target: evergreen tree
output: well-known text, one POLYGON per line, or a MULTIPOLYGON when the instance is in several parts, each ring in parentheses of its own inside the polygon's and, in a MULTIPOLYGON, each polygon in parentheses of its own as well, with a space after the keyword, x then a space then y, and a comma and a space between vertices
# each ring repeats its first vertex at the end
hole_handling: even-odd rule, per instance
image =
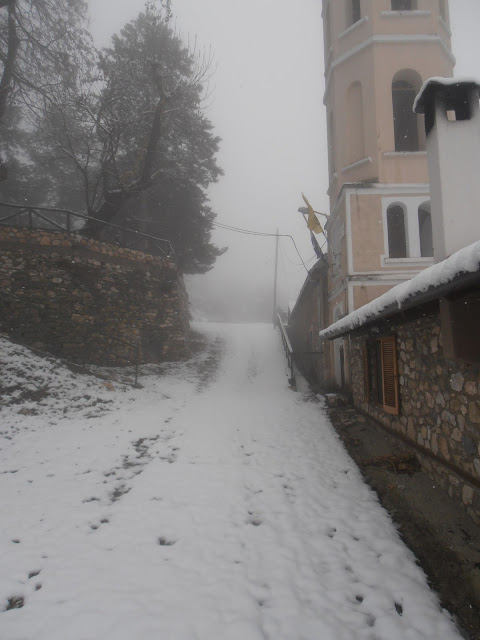
MULTIPOLYGON (((127 221, 129 227, 170 240, 175 250, 181 270, 189 274, 206 272, 223 252, 209 242, 215 216, 208 204, 207 189, 222 173, 216 161, 220 139, 214 135, 212 125, 205 115, 203 107, 211 68, 211 57, 192 48, 186 47, 171 27, 169 0, 154 0, 147 3, 145 11, 113 37, 111 47, 98 53, 93 48, 81 47, 75 60, 75 70, 50 85, 48 95, 32 89, 33 96, 21 113, 19 126, 11 126, 12 150, 22 140, 28 153, 15 155, 19 162, 16 184, 19 196, 33 176, 43 187, 31 203, 42 204, 85 211, 89 218, 82 232, 92 237, 105 237, 105 223, 127 221)), ((15 0, 15 2, 63 2, 70 6, 72 0, 15 0)), ((14 191, 13 180, 4 184, 3 194, 14 191)))

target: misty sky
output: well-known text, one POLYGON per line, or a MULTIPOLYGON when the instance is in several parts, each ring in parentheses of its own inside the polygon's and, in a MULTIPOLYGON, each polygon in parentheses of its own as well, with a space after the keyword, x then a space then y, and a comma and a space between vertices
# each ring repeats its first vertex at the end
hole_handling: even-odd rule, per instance
MULTIPOLYGON (((178 30, 187 39, 197 36, 199 44, 213 50, 217 67, 212 83, 213 95, 207 113, 222 141, 219 162, 226 174, 211 190, 211 201, 219 222, 243 228, 275 233, 276 228, 294 237, 304 261, 309 268, 315 261, 306 226, 297 209, 302 205, 301 192, 305 192, 316 210, 328 211, 326 126, 323 102, 324 81, 321 0, 205 0, 172 0, 178 30)), ((200 295, 217 301, 234 296, 247 308, 254 299, 268 301, 272 294, 274 263, 274 239, 255 237, 217 230, 213 237, 216 245, 229 247, 229 251, 217 261, 215 268, 208 275, 196 277, 189 288, 194 300, 200 295)), ((480 45, 478 41, 478 26, 480 22, 480 0, 450 0, 450 15, 453 34, 453 51, 457 60, 455 74, 480 77, 480 45)), ((109 37, 144 8, 144 0, 89 0, 91 16, 91 29, 98 47, 108 45, 109 37)), ((283 238, 280 243, 279 268, 279 300, 285 306, 287 301, 295 298, 307 274, 290 240, 283 238)))

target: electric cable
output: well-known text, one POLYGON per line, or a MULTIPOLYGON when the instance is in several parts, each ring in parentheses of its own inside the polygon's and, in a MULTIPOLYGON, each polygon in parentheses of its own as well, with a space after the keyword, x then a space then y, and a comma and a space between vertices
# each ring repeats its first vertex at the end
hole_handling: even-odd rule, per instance
POLYGON ((265 237, 285 237, 291 240, 300 259, 302 264, 305 269, 307 273, 310 273, 304 261, 292 236, 288 234, 281 234, 261 232, 249 230, 222 224, 223 223, 213 222, 213 225, 223 229, 243 234, 250 235, 265 237))

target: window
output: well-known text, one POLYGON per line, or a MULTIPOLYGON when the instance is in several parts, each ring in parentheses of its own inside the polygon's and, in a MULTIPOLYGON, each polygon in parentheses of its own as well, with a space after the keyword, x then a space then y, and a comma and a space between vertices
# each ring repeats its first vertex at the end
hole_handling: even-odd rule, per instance
POLYGON ((392 0, 391 5, 392 11, 406 11, 413 10, 417 9, 417 4, 416 0, 392 0))
POLYGON ((451 360, 460 360, 464 362, 475 364, 480 363, 480 335, 478 328, 480 321, 480 296, 477 288, 451 294, 440 300, 441 333, 445 358, 451 360))
POLYGON ((362 86, 360 82, 354 82, 349 88, 347 94, 347 105, 348 111, 347 130, 347 134, 346 138, 348 147, 347 160, 347 164, 351 164, 365 157, 364 124, 364 116, 363 103, 362 86))
POLYGON ((348 26, 355 24, 356 22, 360 21, 361 17, 361 11, 360 0, 349 0, 350 4, 350 14, 349 19, 348 26))
POLYGON ((420 205, 418 209, 418 221, 420 245, 420 253, 421 257, 433 257, 433 251, 432 222, 431 217, 430 202, 425 202, 420 205))
POLYGON ((439 8, 440 16, 446 23, 447 17, 446 4, 446 0, 439 0, 439 8))
POLYGON ((407 242, 406 225, 405 212, 402 206, 398 204, 393 204, 388 207, 387 212, 387 223, 389 258, 407 258, 407 242))
POLYGON ((363 356, 363 366, 365 401, 368 402, 373 401, 379 405, 388 413, 399 415, 398 373, 395 336, 388 336, 367 341, 364 347, 363 356))
POLYGON ((392 95, 395 143, 395 151, 419 151, 419 140, 417 120, 417 116, 413 111, 413 104, 418 91, 408 82, 404 81, 394 81, 392 84, 392 95))
POLYGON ((325 46, 325 60, 328 60, 328 55, 330 50, 331 44, 330 29, 331 31, 330 12, 330 6, 328 3, 325 12, 324 26, 325 46))
POLYGON ((431 261, 434 255, 431 207, 429 197, 426 192, 424 195, 395 196, 382 198, 382 207, 384 246, 384 253, 381 258, 382 266, 391 266, 394 261, 401 260, 408 258, 412 266, 416 261, 419 266, 431 261))
POLYGON ((328 141, 328 153, 329 165, 330 181, 333 180, 336 168, 335 157, 334 132, 334 119, 333 112, 330 112, 328 119, 327 135, 328 141))
POLYGON ((413 113, 413 104, 416 96, 422 86, 423 82, 421 76, 414 69, 403 69, 395 74, 392 81, 392 99, 394 134, 395 150, 401 152, 412 152, 425 150, 426 146, 426 140, 424 122, 424 116, 413 113))

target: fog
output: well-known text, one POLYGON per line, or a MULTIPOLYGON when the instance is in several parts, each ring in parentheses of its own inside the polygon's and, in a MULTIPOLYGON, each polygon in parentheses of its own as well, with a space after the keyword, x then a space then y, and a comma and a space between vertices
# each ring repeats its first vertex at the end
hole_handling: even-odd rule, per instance
MULTIPOLYGON (((171 0, 177 28, 185 40, 197 38, 200 47, 211 48, 216 60, 207 112, 222 142, 218 160, 226 175, 210 190, 211 202, 220 223, 250 230, 291 235, 299 249, 299 256, 290 238, 280 238, 278 268, 278 303, 285 308, 288 302, 295 299, 305 279, 306 269, 314 264, 315 257, 305 223, 297 209, 302 205, 301 192, 305 193, 317 211, 328 211, 326 126, 323 99, 324 84, 323 37, 320 0, 299 0, 294 4, 285 0, 171 0)), ((268 321, 272 317, 275 250, 275 238, 239 234, 217 228, 212 236, 216 245, 230 247, 208 274, 187 279, 192 307, 196 314, 214 320, 268 321)), ((450 0, 450 17, 457 76, 478 76, 480 7, 478 0, 450 0)), ((143 8, 144 0, 89 0, 92 32, 97 46, 107 46, 110 37, 143 8)))

